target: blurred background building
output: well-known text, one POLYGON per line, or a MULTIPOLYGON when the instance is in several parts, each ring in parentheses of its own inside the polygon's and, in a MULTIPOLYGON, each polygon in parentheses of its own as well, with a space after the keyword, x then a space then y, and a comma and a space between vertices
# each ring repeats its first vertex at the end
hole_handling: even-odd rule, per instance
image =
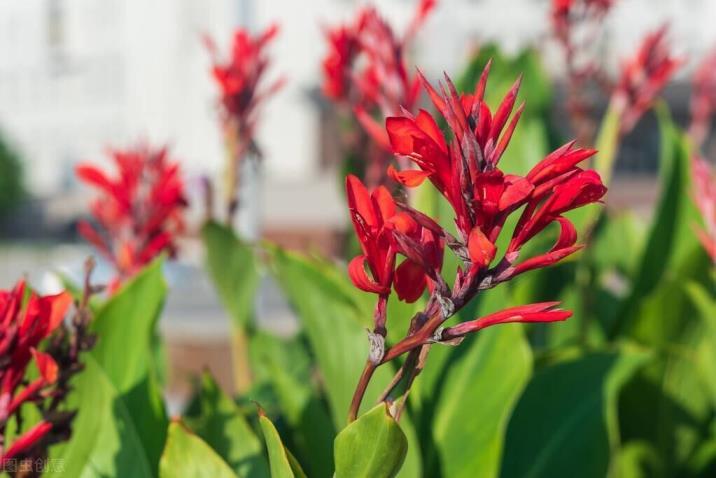
MULTIPOLYGON (((28 196, 21 206, 2 221, 2 288, 25 271, 41 283, 49 266, 75 268, 89 249, 75 245, 56 245, 72 237, 74 220, 85 212, 87 195, 74 178, 73 166, 81 161, 103 162, 106 145, 121 146, 144 139, 154 143, 168 143, 182 163, 190 189, 197 197, 201 175, 219 176, 224 152, 214 103, 216 91, 209 75, 210 60, 200 36, 209 33, 220 45, 228 43, 232 29, 239 24, 256 29, 277 21, 282 31, 272 48, 273 74, 287 76, 287 86, 266 104, 258 137, 266 158, 252 203, 264 234, 296 247, 311 245, 330 251, 345 222, 344 205, 331 158, 330 138, 324 138, 324 109, 319 91, 321 58, 325 51, 321 26, 348 19, 362 2, 345 0, 0 0, 0 128, 2 138, 20 157, 28 196), (26 241, 43 237, 41 243, 26 241)), ((443 71, 456 72, 481 43, 496 42, 512 53, 536 44, 546 52, 547 69, 559 78, 560 55, 549 39, 548 0, 442 0, 418 37, 413 57, 431 77, 443 71)), ((606 40, 600 47, 606 62, 615 70, 619 58, 632 52, 645 32, 669 21, 673 43, 694 62, 716 43, 716 2, 712 0, 617 0, 615 10, 608 20, 606 40)), ((181 342, 183 336, 221 335, 225 321, 205 279, 194 272, 200 259, 189 243, 183 264, 175 266, 170 275, 176 283, 167 316, 183 326, 166 327, 181 342), (205 326, 214 319, 215 328, 205 326)), ((657 158, 630 158, 620 169, 621 190, 647 205, 654 192, 652 177, 657 158)), ((414 10, 415 0, 377 0, 373 2, 400 30, 414 10)), ((677 116, 686 114, 688 101, 687 68, 666 94, 677 116)), ((277 324, 291 322, 269 285, 264 288, 263 307, 273 312, 277 324)))

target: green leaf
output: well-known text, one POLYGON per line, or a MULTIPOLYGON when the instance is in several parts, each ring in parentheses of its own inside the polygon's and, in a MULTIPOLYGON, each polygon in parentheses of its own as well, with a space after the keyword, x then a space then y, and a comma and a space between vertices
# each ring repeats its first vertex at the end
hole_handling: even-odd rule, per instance
POLYGON ((286 339, 274 336, 266 332, 258 331, 250 342, 252 367, 257 383, 269 383, 275 395, 282 415, 290 426, 290 443, 309 476, 330 476, 334 469, 332 456, 333 442, 336 432, 328 408, 320 394, 311 359, 300 336, 294 339, 286 339))
POLYGON ((193 431, 219 454, 238 475, 247 478, 268 476, 268 468, 264 458, 261 442, 247 422, 242 412, 233 400, 224 394, 209 373, 205 372, 201 378, 201 387, 198 394, 188 408, 185 422, 193 431))
POLYGON ((606 476, 610 463, 610 451, 618 446, 618 434, 616 414, 616 400, 622 385, 647 358, 642 354, 597 353, 546 367, 535 374, 518 403, 508 427, 506 445, 503 457, 501 477, 537 478, 542 477, 571 476, 602 478, 606 476))
POLYGON ((507 325, 484 330, 474 340, 470 339, 459 346, 469 348, 458 360, 452 362, 445 370, 446 377, 440 391, 440 398, 434 418, 433 434, 440 461, 441 476, 474 478, 483 477, 497 477, 506 429, 511 412, 530 376, 532 359, 530 348, 519 325, 507 325))
POLYGON ((141 440, 153 469, 157 466, 164 444, 167 420, 161 393, 156 377, 156 330, 166 293, 166 286, 162 273, 163 259, 156 260, 125 285, 100 308, 92 324, 92 330, 98 335, 98 341, 91 354, 120 394, 141 440))
MULTIPOLYGON (((367 357, 368 347, 366 328, 371 326, 371 315, 362 305, 345 278, 340 278, 336 272, 326 273, 326 265, 304 258, 299 255, 276 249, 271 257, 274 275, 291 304, 296 310, 304 331, 315 354, 318 367, 323 376, 334 422, 339 425, 345 422, 352 395, 367 357)), ((389 379, 387 370, 383 367, 377 370, 378 377, 383 375, 385 385, 389 379)), ((377 395, 382 389, 377 385, 369 388, 368 397, 377 395)))
POLYGON ((232 229, 212 221, 206 223, 202 229, 202 236, 207 254, 206 261, 206 267, 217 289, 220 299, 230 313, 235 325, 244 328, 249 325, 253 314, 253 302, 259 282, 258 265, 251 246, 240 240, 234 233, 232 229))
POLYGON ((192 433, 179 422, 174 421, 170 424, 165 448, 161 458, 159 478, 237 478, 237 476, 225 462, 200 438, 192 433))
POLYGON ((603 117, 596 143, 597 154, 594 163, 594 168, 600 175, 604 184, 609 186, 614 168, 614 164, 617 156, 619 143, 620 116, 616 108, 610 106, 603 117))
POLYGON ((661 194, 654 218, 633 279, 630 295, 624 302, 610 335, 613 338, 630 329, 636 316, 635 311, 640 305, 640 301, 654 290, 665 275, 686 259, 698 242, 692 230, 692 225, 697 213, 689 197, 690 185, 690 154, 688 141, 673 123, 665 109, 657 109, 661 130, 661 194))
POLYGON ((116 388, 96 360, 89 356, 82 356, 86 368, 76 377, 75 388, 68 399, 68 407, 78 412, 72 424, 73 432, 69 442, 51 448, 51 457, 61 463, 63 467, 51 467, 46 476, 79 476, 86 478, 113 476, 128 476, 140 478, 157 476, 157 463, 153 463, 143 444, 140 430, 127 405, 127 401, 116 388))
MULTIPOLYGON (((352 396, 361 374, 368 354, 367 328, 372 326, 372 309, 371 303, 375 303, 375 295, 356 290, 348 280, 345 271, 325 262, 310 259, 275 248, 270 250, 272 272, 290 303, 296 311, 322 377, 334 424, 339 429, 345 422, 352 396)), ((377 369, 366 392, 362 411, 379 396, 380 392, 387 386, 394 371, 387 365, 377 369)), ((409 478, 420 474, 420 459, 417 446, 410 450, 403 470, 409 478)), ((412 444, 416 438, 409 415, 403 415, 403 427, 412 444)))
POLYGON ((263 433, 268 453, 271 476, 273 478, 305 478, 305 474, 297 461, 290 452, 285 448, 277 431, 272 422, 260 411, 259 423, 263 433))
POLYGON ((388 478, 396 476, 404 461, 407 453, 408 441, 400 427, 391 416, 386 405, 381 403, 349 425, 336 436, 334 454, 336 466, 335 478, 388 478))

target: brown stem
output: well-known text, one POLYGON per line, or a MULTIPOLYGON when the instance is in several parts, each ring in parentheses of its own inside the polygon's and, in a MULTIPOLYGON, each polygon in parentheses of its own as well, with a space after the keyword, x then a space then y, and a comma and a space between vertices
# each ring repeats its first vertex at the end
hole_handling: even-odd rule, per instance
POLYGON ((348 418, 349 423, 355 421, 363 398, 365 394, 367 387, 374 372, 377 367, 377 365, 368 360, 367 360, 352 399, 349 411, 348 418))

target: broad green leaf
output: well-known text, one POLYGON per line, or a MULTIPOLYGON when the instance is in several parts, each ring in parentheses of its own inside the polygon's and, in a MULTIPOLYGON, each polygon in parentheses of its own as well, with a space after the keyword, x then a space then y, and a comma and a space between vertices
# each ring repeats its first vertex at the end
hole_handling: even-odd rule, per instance
MULTIPOLYGON (((288 300, 296 312, 315 358, 324 385, 334 424, 338 430, 345 423, 352 396, 361 374, 368 354, 368 344, 366 331, 372 324, 372 310, 364 304, 368 301, 375 301, 374 295, 357 291, 348 281, 346 273, 324 262, 312 260, 276 248, 271 250, 272 271, 288 300)), ((377 369, 366 392, 361 411, 365 411, 387 385, 394 371, 388 364, 377 369)), ((417 447, 408 453, 404 469, 407 477, 420 475, 420 459, 417 447)), ((403 415, 403 427, 411 442, 416 439, 408 415, 403 415)))
POLYGON ((268 469, 263 455, 261 442, 247 422, 242 412, 233 400, 224 394, 209 373, 205 372, 201 378, 201 386, 199 392, 188 408, 185 424, 218 453, 239 476, 247 478, 268 476, 268 469))
POLYGON ((655 448, 646 442, 631 442, 621 447, 618 451, 616 471, 613 475, 619 478, 649 478, 657 476, 663 476, 663 464, 661 458, 655 448))
POLYGON ((270 468, 270 474, 271 478, 305 478, 305 474, 297 461, 290 452, 284 447, 279 434, 271 421, 264 415, 260 412, 259 422, 263 433, 267 449, 270 468))
MULTIPOLYGON (((352 395, 367 358, 368 346, 366 328, 371 326, 371 315, 365 315, 365 311, 348 292, 344 284, 330 274, 325 273, 325 266, 295 254, 275 249, 272 258, 272 262, 274 274, 291 304, 295 309, 307 338, 316 357, 317 364, 323 376, 334 422, 342 425, 346 419, 352 395)), ((381 391, 378 386, 370 388, 367 397, 376 396, 381 391)), ((385 384, 388 379, 387 370, 378 369, 379 375, 384 375, 385 384)))
POLYGON ((202 229, 202 236, 206 251, 206 267, 217 289, 220 299, 229 312, 235 324, 243 329, 249 326, 253 313, 253 303, 259 280, 257 261, 251 247, 239 239, 230 228, 215 222, 207 222, 202 229))
POLYGON ((247 349, 253 327, 254 300, 259 283, 258 263, 251 246, 241 241, 230 227, 211 221, 206 223, 201 230, 206 252, 206 267, 222 302, 227 309, 232 319, 232 364, 235 386, 241 393, 251 386, 251 377, 247 349))
POLYGON ((408 440, 400 427, 390 415, 386 405, 381 403, 349 425, 336 436, 334 454, 336 466, 335 478, 390 478, 396 476, 405 459, 408 446, 408 440))
POLYGON ((180 422, 173 421, 169 426, 166 445, 161 458, 159 478, 235 478, 239 477, 232 470, 211 447, 200 438, 192 433, 180 422))
POLYGON ((290 426, 290 440, 293 449, 309 476, 330 476, 334 469, 332 454, 333 442, 336 432, 328 408, 319 393, 319 387, 313 373, 311 360, 301 338, 285 339, 273 336, 265 332, 259 331, 252 336, 251 347, 252 369, 258 383, 268 383, 275 394, 282 416, 290 426))
POLYGON ((97 345, 90 352, 110 381, 119 392, 141 440, 153 469, 157 466, 164 444, 167 420, 161 393, 156 377, 155 335, 166 292, 166 286, 162 273, 163 259, 156 260, 125 285, 98 310, 91 329, 98 335, 97 345))
POLYGON ((661 151, 661 194, 648 237, 632 282, 631 293, 624 303, 610 335, 613 338, 631 327, 640 301, 657 287, 663 276, 677 267, 691 252, 697 241, 692 230, 692 222, 696 216, 695 208, 689 197, 690 186, 689 175, 689 149, 688 142, 678 130, 669 117, 665 109, 657 109, 662 140, 661 151))
POLYGON ((86 355, 82 357, 86 368, 76 378, 75 387, 68 400, 68 407, 78 411, 72 425, 72 436, 68 442, 51 448, 51 458, 62 464, 62 467, 51 467, 45 476, 95 478, 110 476, 129 476, 139 478, 155 477, 157 473, 157 463, 153 463, 144 446, 140 430, 127 405, 126 398, 121 395, 105 372, 92 356, 86 355))
POLYGON ((512 410, 529 378, 531 367, 531 352, 520 325, 506 325, 485 330, 471 343, 464 343, 459 346, 471 348, 463 357, 452 363, 446 371, 447 376, 434 419, 434 443, 439 451, 442 476, 474 478, 481 477, 494 477, 498 475, 505 433, 512 410))
POLYGON ((606 475, 610 465, 610 451, 618 446, 618 433, 616 419, 616 401, 621 386, 645 360, 645 355, 639 354, 594 353, 577 359, 551 365, 535 373, 515 409, 508 427, 506 444, 503 456, 501 477, 537 478, 542 477, 572 476, 602 478, 606 475))

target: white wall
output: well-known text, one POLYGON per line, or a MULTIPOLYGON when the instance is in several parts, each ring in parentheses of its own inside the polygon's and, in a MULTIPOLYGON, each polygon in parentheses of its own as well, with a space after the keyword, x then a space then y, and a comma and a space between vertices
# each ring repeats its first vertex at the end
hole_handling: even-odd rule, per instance
MULTIPOLYGON (((271 50, 275 60, 271 76, 285 75, 289 80, 285 88, 267 103, 258 137, 266 156, 266 177, 271 181, 310 181, 318 172, 317 115, 307 95, 320 84, 320 61, 325 51, 320 25, 347 19, 363 1, 335 0, 63 0, 63 56, 58 60, 48 40, 48 5, 52 0, 0 0, 0 126, 13 138, 27 159, 27 177, 32 191, 46 196, 72 185, 70 165, 80 160, 100 160, 104 144, 121 145, 138 137, 171 144, 191 175, 207 171, 218 174, 223 154, 214 105, 216 90, 208 74, 209 58, 198 37, 203 31, 212 34, 220 45, 228 45, 232 26, 240 22, 256 29, 276 20, 283 27, 271 50)), ((477 42, 498 40, 513 51, 530 42, 547 43, 549 0, 442 0, 417 40, 418 61, 427 72, 456 71, 477 42)), ((716 42, 716 0, 619 0, 608 26, 608 55, 614 59, 630 52, 646 30, 671 19, 674 40, 695 58, 716 42)), ((377 6, 402 30, 416 3, 411 0, 376 0, 377 6)))

